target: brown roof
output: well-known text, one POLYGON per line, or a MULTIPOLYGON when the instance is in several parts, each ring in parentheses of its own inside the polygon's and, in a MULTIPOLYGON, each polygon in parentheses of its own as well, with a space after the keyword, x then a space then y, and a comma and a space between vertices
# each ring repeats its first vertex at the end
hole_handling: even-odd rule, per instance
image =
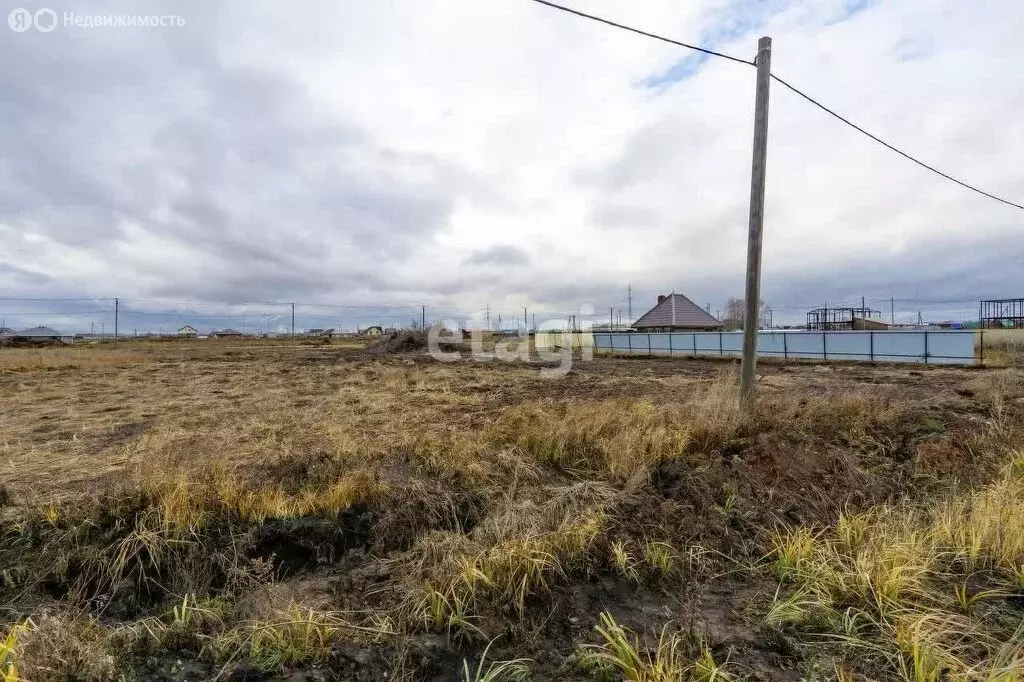
POLYGON ((722 323, 716 319, 685 296, 680 294, 671 294, 660 298, 659 303, 635 322, 634 327, 639 328, 689 328, 700 329, 721 327, 722 323))

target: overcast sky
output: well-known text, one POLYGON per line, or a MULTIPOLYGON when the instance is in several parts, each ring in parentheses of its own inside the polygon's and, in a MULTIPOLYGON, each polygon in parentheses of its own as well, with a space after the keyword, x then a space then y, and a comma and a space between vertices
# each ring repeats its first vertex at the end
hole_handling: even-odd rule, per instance
MULTIPOLYGON (((626 308, 627 283, 633 286, 635 317, 652 305, 655 294, 675 290, 717 310, 743 290, 755 70, 576 18, 524 0, 381 0, 353 2, 21 2, 7 6, 55 10, 59 23, 52 32, 0 30, 0 288, 4 297, 123 297, 140 311, 180 308, 242 314, 241 302, 298 301, 338 305, 430 305, 461 313, 529 308, 552 317, 588 304, 603 317, 610 306, 626 308), (84 28, 63 23, 67 11, 80 15, 177 15, 184 26, 84 28)), ((1024 201, 1024 86, 1019 69, 1024 3, 1012 0, 692 0, 574 0, 574 7, 752 60, 759 35, 773 37, 773 72, 921 159, 1019 203, 1024 201)), ((953 185, 886 150, 776 85, 771 93, 763 295, 781 314, 800 318, 806 306, 868 298, 877 304, 896 296, 900 315, 921 308, 946 316, 974 316, 980 297, 1024 296, 1024 214, 953 185)), ((58 309, 48 302, 7 302, 4 311, 58 309)))

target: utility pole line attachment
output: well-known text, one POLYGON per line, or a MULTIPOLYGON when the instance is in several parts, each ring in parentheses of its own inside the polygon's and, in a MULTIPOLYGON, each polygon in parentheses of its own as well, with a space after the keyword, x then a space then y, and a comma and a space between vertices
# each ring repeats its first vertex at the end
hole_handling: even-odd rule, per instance
POLYGON ((744 337, 740 389, 741 399, 747 407, 751 407, 754 399, 759 310, 766 167, 769 96, 771 72, 771 38, 766 36, 759 39, 757 57, 755 61, 757 68, 749 223, 745 295, 744 337))

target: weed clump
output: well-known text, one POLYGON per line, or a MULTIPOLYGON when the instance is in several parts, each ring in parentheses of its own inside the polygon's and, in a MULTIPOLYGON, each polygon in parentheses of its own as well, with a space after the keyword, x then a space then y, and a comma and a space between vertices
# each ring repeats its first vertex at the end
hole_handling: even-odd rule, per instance
POLYGON ((1024 481, 1019 453, 1001 480, 963 496, 953 497, 933 507, 896 506, 842 516, 833 527, 817 531, 803 527, 774 535, 774 567, 783 584, 766 617, 770 625, 785 625, 807 635, 810 649, 857 664, 863 675, 882 669, 908 680, 1012 680, 1024 677, 1024 642, 1019 601, 1024 593, 1024 481))
POLYGON ((642 645, 636 633, 620 625, 610 613, 602 611, 595 629, 602 639, 600 644, 584 646, 580 659, 581 666, 601 679, 623 679, 629 682, 726 682, 735 678, 727 670, 727 665, 717 663, 706 640, 693 633, 670 632, 667 625, 661 631, 656 642, 648 649, 642 645))
POLYGON ((717 380, 698 390, 684 403, 657 405, 649 401, 625 399, 594 403, 525 406, 507 410, 492 431, 496 442, 513 445, 539 461, 586 475, 597 475, 621 481, 644 475, 659 463, 720 450, 749 424, 740 409, 735 389, 724 380, 717 380))

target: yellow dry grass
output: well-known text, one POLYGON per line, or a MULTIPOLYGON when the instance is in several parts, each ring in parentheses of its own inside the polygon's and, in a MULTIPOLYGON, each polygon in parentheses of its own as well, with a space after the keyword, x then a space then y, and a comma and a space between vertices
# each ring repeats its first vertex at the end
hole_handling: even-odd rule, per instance
POLYGON ((780 592, 767 617, 770 624, 796 624, 817 633, 818 642, 828 643, 832 656, 871 660, 909 681, 948 680, 1024 680, 1024 624, 1009 605, 1024 593, 1024 454, 1016 453, 1004 476, 992 484, 932 506, 892 506, 844 516, 831 528, 818 531, 799 527, 774 536, 775 570, 790 587, 787 593, 780 592))
POLYGON ((727 682, 734 679, 726 664, 717 663, 705 640, 669 631, 667 626, 663 628, 656 642, 649 648, 644 647, 636 633, 618 624, 610 613, 602 612, 595 628, 602 640, 601 644, 585 647, 582 658, 585 665, 604 677, 615 675, 628 682, 727 682))
POLYGON ((628 479, 648 471, 658 463, 720 445, 734 437, 745 422, 731 374, 708 383, 692 386, 687 401, 656 405, 653 401, 629 399, 597 402, 568 403, 557 405, 529 404, 505 411, 494 430, 494 437, 501 442, 511 443, 539 461, 557 464, 566 468, 597 471, 617 479, 628 479))
POLYGON ((0 371, 28 371, 42 369, 77 368, 107 368, 132 363, 148 362, 152 360, 153 354, 111 347, 105 348, 81 347, 57 347, 36 349, 18 348, 0 348, 0 371))
MULTIPOLYGON (((7 643, 33 675, 48 665, 65 677, 111 678, 124 673, 117 661, 145 643, 160 652, 198 651, 221 667, 240 662, 277 673, 299 665, 328 666, 338 645, 441 631, 466 643, 519 632, 553 599, 583 583, 603 597, 605 581, 685 595, 727 535, 754 544, 751 523, 788 504, 815 518, 806 488, 825 485, 792 461, 848 467, 830 490, 874 481, 857 491, 880 500, 887 490, 909 493, 930 474, 907 443, 921 442, 950 460, 953 473, 1004 453, 1021 432, 1018 404, 1024 373, 1012 368, 995 371, 793 367, 771 372, 752 415, 738 409, 735 375, 715 364, 605 359, 554 382, 527 365, 432 364, 408 357, 372 357, 331 346, 139 344, 130 347, 41 351, 35 366, 19 355, 0 371, 0 457, 4 488, 14 499, 0 552, 0 579, 24 595, 34 579, 66 585, 55 615, 13 611, 34 618, 7 643), (136 620, 114 624, 73 610, 95 607, 111 595, 149 597, 136 620), (304 598, 310 585, 367 608, 357 613, 304 598), (297 548, 299 578, 275 572, 276 552, 297 548), (78 652, 82 661, 69 669, 55 662, 54 651, 78 652), (901 489, 883 478, 896 468, 911 481, 901 489), (276 589, 295 591, 295 600, 266 597, 276 589), (939 417, 959 425, 957 433, 943 433, 939 417)), ((833 524, 795 528, 775 538, 775 571, 786 582, 768 617, 831 647, 827 670, 840 679, 862 658, 908 679, 1014 680, 1021 654, 999 599, 1023 586, 1020 461, 1003 479, 932 506, 895 506, 843 515, 833 524)), ((656 643, 609 618, 601 620, 590 659, 611 675, 643 681, 725 679, 731 670, 700 638, 665 629, 656 643)))

